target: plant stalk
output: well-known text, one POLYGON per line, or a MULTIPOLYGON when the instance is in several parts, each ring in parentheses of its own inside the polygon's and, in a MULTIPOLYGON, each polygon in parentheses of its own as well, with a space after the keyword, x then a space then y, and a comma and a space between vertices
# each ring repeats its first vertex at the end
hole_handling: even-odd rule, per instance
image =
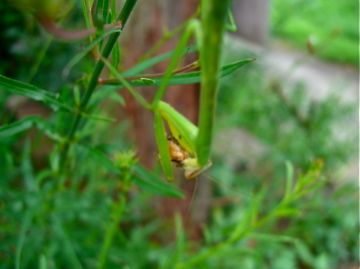
POLYGON ((230 1, 228 0, 221 1, 217 0, 201 0, 201 9, 202 47, 200 53, 201 79, 200 105, 199 112, 199 134, 197 140, 197 145, 198 161, 200 166, 203 166, 207 164, 209 159, 211 148, 213 132, 215 109, 216 109, 217 93, 219 82, 219 75, 223 36, 225 28, 227 13, 230 1))
MULTIPOLYGON (((104 67, 104 63, 100 58, 96 64, 91 77, 90 81, 86 90, 82 97, 81 102, 79 107, 79 111, 85 110, 94 91, 97 85, 98 79, 104 67)), ((67 137, 68 138, 62 149, 60 157, 60 169, 64 166, 67 155, 71 144, 76 132, 80 125, 82 118, 81 112, 76 115, 67 137)), ((122 26, 120 30, 123 30, 138 0, 127 0, 124 5, 118 17, 118 21, 120 21, 122 26)), ((101 53, 101 58, 107 58, 110 54, 113 47, 116 43, 122 31, 116 32, 110 35, 108 40, 104 48, 101 53)))

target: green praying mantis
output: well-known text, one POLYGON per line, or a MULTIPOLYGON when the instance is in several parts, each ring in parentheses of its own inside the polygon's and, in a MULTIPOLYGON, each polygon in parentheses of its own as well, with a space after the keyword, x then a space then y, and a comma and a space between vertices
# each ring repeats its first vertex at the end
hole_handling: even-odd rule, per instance
MULTIPOLYGON (((149 103, 133 88, 132 81, 129 81, 112 66, 110 62, 105 59, 102 59, 111 72, 117 80, 119 85, 123 85, 144 108, 152 111, 154 115, 154 128, 156 141, 159 153, 159 157, 162 168, 165 175, 168 179, 173 179, 173 162, 184 169, 185 177, 189 179, 195 178, 204 171, 211 165, 210 158, 218 84, 221 73, 224 69, 220 69, 220 60, 222 45, 223 34, 226 27, 226 22, 230 0, 223 1, 213 0, 201 0, 201 14, 200 19, 192 19, 188 22, 184 31, 171 57, 170 63, 160 81, 156 82, 159 86, 151 103, 149 103), (199 60, 200 68, 199 79, 201 83, 200 96, 199 121, 199 126, 195 125, 170 105, 162 100, 167 88, 171 83, 176 69, 186 50, 189 40, 194 34, 199 54, 199 60)), ((142 82, 147 82, 151 85, 156 83, 150 79, 146 78, 142 78, 142 82)), ((247 59, 242 61, 237 67, 241 66, 253 60, 247 59)))

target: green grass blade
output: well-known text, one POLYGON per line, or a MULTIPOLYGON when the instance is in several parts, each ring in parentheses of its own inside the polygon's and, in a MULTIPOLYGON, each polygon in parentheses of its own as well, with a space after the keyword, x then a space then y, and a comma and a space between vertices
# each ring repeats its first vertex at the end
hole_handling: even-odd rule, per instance
POLYGON ((156 141, 160 156, 160 162, 163 169, 165 175, 169 180, 173 180, 173 173, 171 160, 168 147, 168 143, 166 133, 165 127, 161 116, 159 112, 155 112, 154 115, 154 123, 155 135, 156 141))
POLYGON ((26 83, 6 77, 7 76, 0 75, 0 89, 3 90, 8 91, 12 93, 20 95, 25 96, 33 100, 40 101, 49 106, 53 109, 56 110, 60 108, 64 108, 71 111, 66 105, 58 101, 56 95, 50 92, 43 89, 37 87, 31 84, 26 83))
POLYGON ((104 0, 102 10, 103 15, 103 19, 104 23, 108 23, 109 18, 110 20, 112 19, 110 18, 109 17, 109 0, 104 0))
POLYGON ((51 44, 53 40, 53 38, 52 36, 48 36, 44 44, 39 52, 36 57, 35 61, 30 69, 28 77, 28 82, 30 83, 36 75, 38 72, 39 68, 46 57, 45 57, 51 44))
POLYGON ((86 27, 87 28, 91 28, 92 26, 90 15, 91 9, 90 5, 89 0, 82 0, 82 10, 86 27))

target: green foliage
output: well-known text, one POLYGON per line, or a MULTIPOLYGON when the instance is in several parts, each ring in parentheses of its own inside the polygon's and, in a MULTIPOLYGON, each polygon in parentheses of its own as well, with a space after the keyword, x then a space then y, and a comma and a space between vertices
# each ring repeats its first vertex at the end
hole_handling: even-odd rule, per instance
MULTIPOLYGON (((267 78, 266 72, 260 64, 249 67, 231 80, 224 79, 219 98, 219 115, 222 128, 230 126, 237 126, 248 130, 270 148, 268 157, 276 163, 277 167, 281 166, 288 160, 304 168, 317 159, 324 159, 326 168, 335 169, 356 155, 354 148, 356 141, 356 133, 348 133, 342 139, 334 130, 335 126, 339 126, 343 123, 355 117, 355 104, 345 104, 337 97, 331 95, 324 100, 320 101, 310 99, 302 83, 298 81, 291 89, 285 89, 286 78, 267 78)), ((225 58, 232 58, 236 52, 228 49, 229 53, 225 58)))
POLYGON ((272 28, 274 33, 279 36, 287 39, 299 47, 306 49, 307 42, 310 42, 314 48, 316 54, 323 58, 351 64, 358 66, 358 42, 359 38, 358 23, 358 15, 359 3, 356 1, 331 1, 323 0, 309 1, 287 0, 275 0, 272 9, 272 28))
MULTIPOLYGON (((269 82, 257 64, 243 71, 236 70, 252 61, 252 57, 234 62, 232 58, 243 58, 232 52, 231 63, 220 66, 219 61, 221 44, 216 44, 204 54, 203 46, 187 45, 190 36, 200 28, 194 27, 175 51, 148 58, 120 73, 119 47, 116 41, 122 31, 116 30, 104 31, 103 24, 116 22, 116 1, 93 1, 83 0, 82 4, 86 27, 96 26, 98 32, 83 42, 62 46, 38 31, 36 27, 23 33, 12 22, 24 19, 12 10, 0 21, 16 31, 14 39, 1 36, 1 40, 6 40, 6 56, 0 64, 0 175, 0 211, 1 219, 0 268, 254 268, 328 268, 341 262, 352 262, 357 260, 356 188, 352 185, 334 186, 334 171, 353 155, 351 142, 337 141, 330 131, 333 123, 352 112, 351 108, 339 104, 335 98, 319 103, 309 103, 299 85, 286 103, 280 94, 282 81, 269 82), (224 79, 218 100, 219 121, 215 128, 221 130, 228 126, 243 127, 271 148, 255 172, 229 166, 224 155, 216 156, 211 174, 214 184, 213 209, 208 223, 204 223, 204 239, 196 242, 189 240, 182 218, 177 213, 173 224, 161 219, 154 207, 156 197, 184 198, 185 194, 175 183, 164 182, 157 166, 152 170, 142 167, 136 157, 136 150, 127 137, 128 121, 114 122, 115 109, 126 104, 119 86, 131 92, 144 107, 155 113, 156 134, 162 134, 159 145, 161 158, 167 154, 165 130, 162 120, 166 120, 175 137, 191 135, 191 153, 196 154, 192 133, 185 125, 190 123, 159 99, 159 107, 151 106, 135 88, 139 86, 159 86, 159 98, 169 85, 204 82, 203 76, 207 79, 224 79), (21 96, 50 108, 48 117, 20 112, 20 105, 14 108, 12 99, 21 96), (197 51, 203 54, 199 72, 197 61, 190 66, 189 72, 177 69, 182 55, 197 51), (155 64, 169 59, 173 62, 166 73, 154 78, 143 73, 155 64), (107 68, 116 87, 99 83, 98 78, 103 68, 107 68), (37 41, 29 44, 21 54, 14 53, 14 42, 25 43, 35 35, 37 41), (90 52, 101 55, 95 64, 90 52), (168 230, 174 231, 175 239, 169 239, 168 230), (209 70, 203 74, 204 65, 213 64, 209 70), (222 199, 227 203, 223 207, 216 202, 222 199), (14 59, 17 69, 11 70, 11 63, 14 59), (24 63, 21 59, 23 55, 29 56, 24 63), (93 3, 93 14, 88 12, 93 3), (47 143, 43 135, 50 137, 47 143)), ((119 15, 124 27, 137 1, 127 0, 119 15)), ((72 14, 74 18, 66 18, 64 24, 75 26, 79 23, 80 10, 75 7, 72 14)), ((208 17, 208 39, 215 23, 225 23, 220 19, 208 17)), ((207 101, 216 102, 216 80, 207 101)), ((205 145, 210 151, 211 134, 206 134, 205 145)), ((208 111, 207 117, 213 125, 213 111, 208 111)), ((7 10, 6 4, 0 1, 0 8, 7 10)), ((214 9, 223 15, 225 10, 214 9)), ((211 128, 201 128, 205 131, 211 132, 211 128)), ((186 31, 187 21, 181 29, 186 31)))
MULTIPOLYGON (((241 202, 236 208, 231 204, 226 208, 218 208, 213 212, 214 226, 209 232, 209 236, 215 236, 214 241, 219 240, 229 228, 232 219, 242 215, 247 202, 252 203, 253 197, 248 194, 264 185, 268 186, 271 197, 263 204, 263 208, 276 207, 276 200, 287 200, 293 195, 294 185, 299 174, 299 167, 305 169, 316 160, 322 160, 324 164, 325 185, 308 199, 293 201, 293 209, 282 211, 289 216, 282 216, 271 225, 263 227, 273 231, 271 235, 251 237, 246 240, 253 247, 239 252, 238 259, 227 267, 231 269, 234 264, 242 268, 302 268, 307 266, 311 268, 337 268, 343 264, 350 264, 358 259, 356 225, 358 188, 354 178, 342 178, 339 172, 345 164, 352 161, 356 155, 356 148, 357 130, 350 131, 340 138, 334 128, 341 128, 342 124, 356 118, 356 103, 342 103, 338 97, 330 96, 320 101, 312 101, 307 95, 306 89, 299 83, 290 88, 285 89, 283 85, 287 83, 286 78, 279 79, 269 78, 261 64, 255 64, 236 73, 236 78, 224 79, 219 96, 219 122, 218 131, 236 127, 251 134, 264 148, 265 156, 246 156, 246 152, 240 156, 218 156, 219 160, 239 159, 232 160, 233 165, 215 162, 212 175, 217 179, 218 189, 218 197, 230 197, 237 198, 241 189, 241 202), (280 178, 286 178, 287 182, 285 188, 280 178), (283 173, 286 162, 287 174, 283 173), (285 195, 279 194, 282 189, 285 195), (297 166, 294 167, 287 160, 297 166)), ((232 59, 238 52, 228 49, 225 61, 232 59)))

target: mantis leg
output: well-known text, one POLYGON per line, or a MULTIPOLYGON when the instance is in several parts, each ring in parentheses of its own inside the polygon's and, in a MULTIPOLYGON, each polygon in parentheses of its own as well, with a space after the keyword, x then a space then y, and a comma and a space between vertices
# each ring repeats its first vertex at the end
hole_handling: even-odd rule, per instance
POLYGON ((157 145, 159 152, 160 162, 165 175, 169 180, 173 180, 173 172, 171 160, 169 151, 168 146, 168 144, 166 132, 163 120, 160 114, 160 112, 156 111, 155 110, 154 117, 154 124, 155 136, 157 145))

